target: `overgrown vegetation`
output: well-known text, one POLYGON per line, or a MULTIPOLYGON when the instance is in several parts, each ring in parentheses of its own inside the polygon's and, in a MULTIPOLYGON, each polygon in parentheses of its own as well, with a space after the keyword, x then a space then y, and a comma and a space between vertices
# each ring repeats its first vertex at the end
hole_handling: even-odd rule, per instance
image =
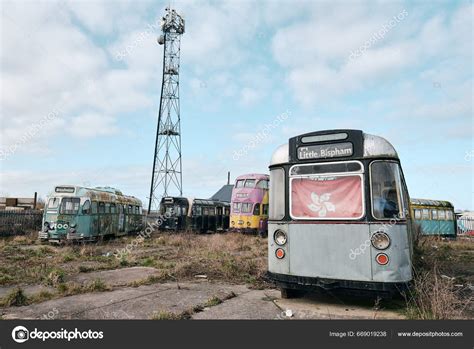
POLYGON ((414 280, 412 289, 406 296, 406 313, 408 318, 415 319, 460 319, 473 316, 468 313, 472 310, 473 295, 469 287, 474 282, 474 243, 469 240, 459 239, 455 241, 448 241, 437 238, 424 237, 417 240, 414 251, 414 280))

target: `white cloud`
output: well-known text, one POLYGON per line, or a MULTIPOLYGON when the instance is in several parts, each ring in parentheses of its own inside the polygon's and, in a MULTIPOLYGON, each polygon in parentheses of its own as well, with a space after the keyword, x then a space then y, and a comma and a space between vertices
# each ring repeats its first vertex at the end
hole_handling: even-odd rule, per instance
POLYGON ((115 119, 109 116, 96 113, 89 113, 88 114, 84 114, 72 118, 70 125, 68 125, 68 129, 70 133, 74 136, 82 138, 92 138, 98 136, 103 136, 112 135, 118 133, 118 128, 115 123, 115 119))
POLYGON ((386 8, 377 5, 367 8, 357 3, 342 11, 337 11, 338 5, 334 6, 333 11, 321 13, 314 11, 309 19, 301 23, 292 23, 280 29, 273 38, 272 47, 274 57, 277 62, 288 70, 287 80, 297 100, 308 106, 320 101, 344 95, 365 87, 371 87, 380 82, 384 82, 400 74, 406 69, 421 66, 432 59, 441 57, 469 59, 472 55, 472 19, 468 18, 472 10, 472 5, 463 6, 450 16, 446 15, 437 15, 426 21, 420 21, 420 17, 411 18, 410 13, 381 39, 376 42, 359 57, 355 59, 349 59, 352 51, 368 40, 394 16, 404 11, 399 5, 386 8))

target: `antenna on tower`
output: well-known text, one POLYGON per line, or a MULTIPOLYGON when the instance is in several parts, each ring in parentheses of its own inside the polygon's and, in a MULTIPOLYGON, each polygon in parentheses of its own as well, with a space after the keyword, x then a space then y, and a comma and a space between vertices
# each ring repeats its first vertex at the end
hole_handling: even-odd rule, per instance
POLYGON ((163 59, 163 77, 156 135, 154 157, 148 209, 148 213, 159 210, 160 198, 174 194, 182 196, 182 169, 179 89, 180 45, 181 36, 184 32, 185 26, 184 19, 170 6, 165 9, 166 14, 162 17, 161 24, 162 33, 158 38, 158 44, 164 46, 163 59))

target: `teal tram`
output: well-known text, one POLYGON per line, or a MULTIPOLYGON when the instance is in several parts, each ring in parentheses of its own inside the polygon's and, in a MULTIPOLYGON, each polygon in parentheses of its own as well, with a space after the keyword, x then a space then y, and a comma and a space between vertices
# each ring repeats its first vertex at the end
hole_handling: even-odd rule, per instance
POLYGON ((39 233, 39 240, 59 243, 69 241, 93 241, 106 236, 119 236, 142 230, 144 226, 144 218, 142 210, 142 204, 140 200, 132 196, 123 195, 121 191, 110 187, 103 187, 89 188, 71 185, 62 185, 55 187, 52 193, 48 196, 43 215, 42 229, 39 233))
POLYGON ((420 199, 411 199, 410 204, 416 227, 423 236, 439 236, 443 237, 456 238, 457 234, 457 224, 453 205, 447 201, 420 199))

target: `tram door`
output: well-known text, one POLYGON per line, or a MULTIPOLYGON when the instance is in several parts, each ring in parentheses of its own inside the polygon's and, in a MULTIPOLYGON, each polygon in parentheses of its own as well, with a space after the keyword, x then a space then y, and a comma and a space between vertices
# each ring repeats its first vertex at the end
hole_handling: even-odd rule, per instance
POLYGON ((125 219, 124 206, 120 204, 118 204, 119 212, 119 219, 118 223, 119 227, 119 233, 124 233, 125 231, 125 219))
POLYGON ((222 230, 223 228, 223 207, 216 207, 216 230, 222 230))

